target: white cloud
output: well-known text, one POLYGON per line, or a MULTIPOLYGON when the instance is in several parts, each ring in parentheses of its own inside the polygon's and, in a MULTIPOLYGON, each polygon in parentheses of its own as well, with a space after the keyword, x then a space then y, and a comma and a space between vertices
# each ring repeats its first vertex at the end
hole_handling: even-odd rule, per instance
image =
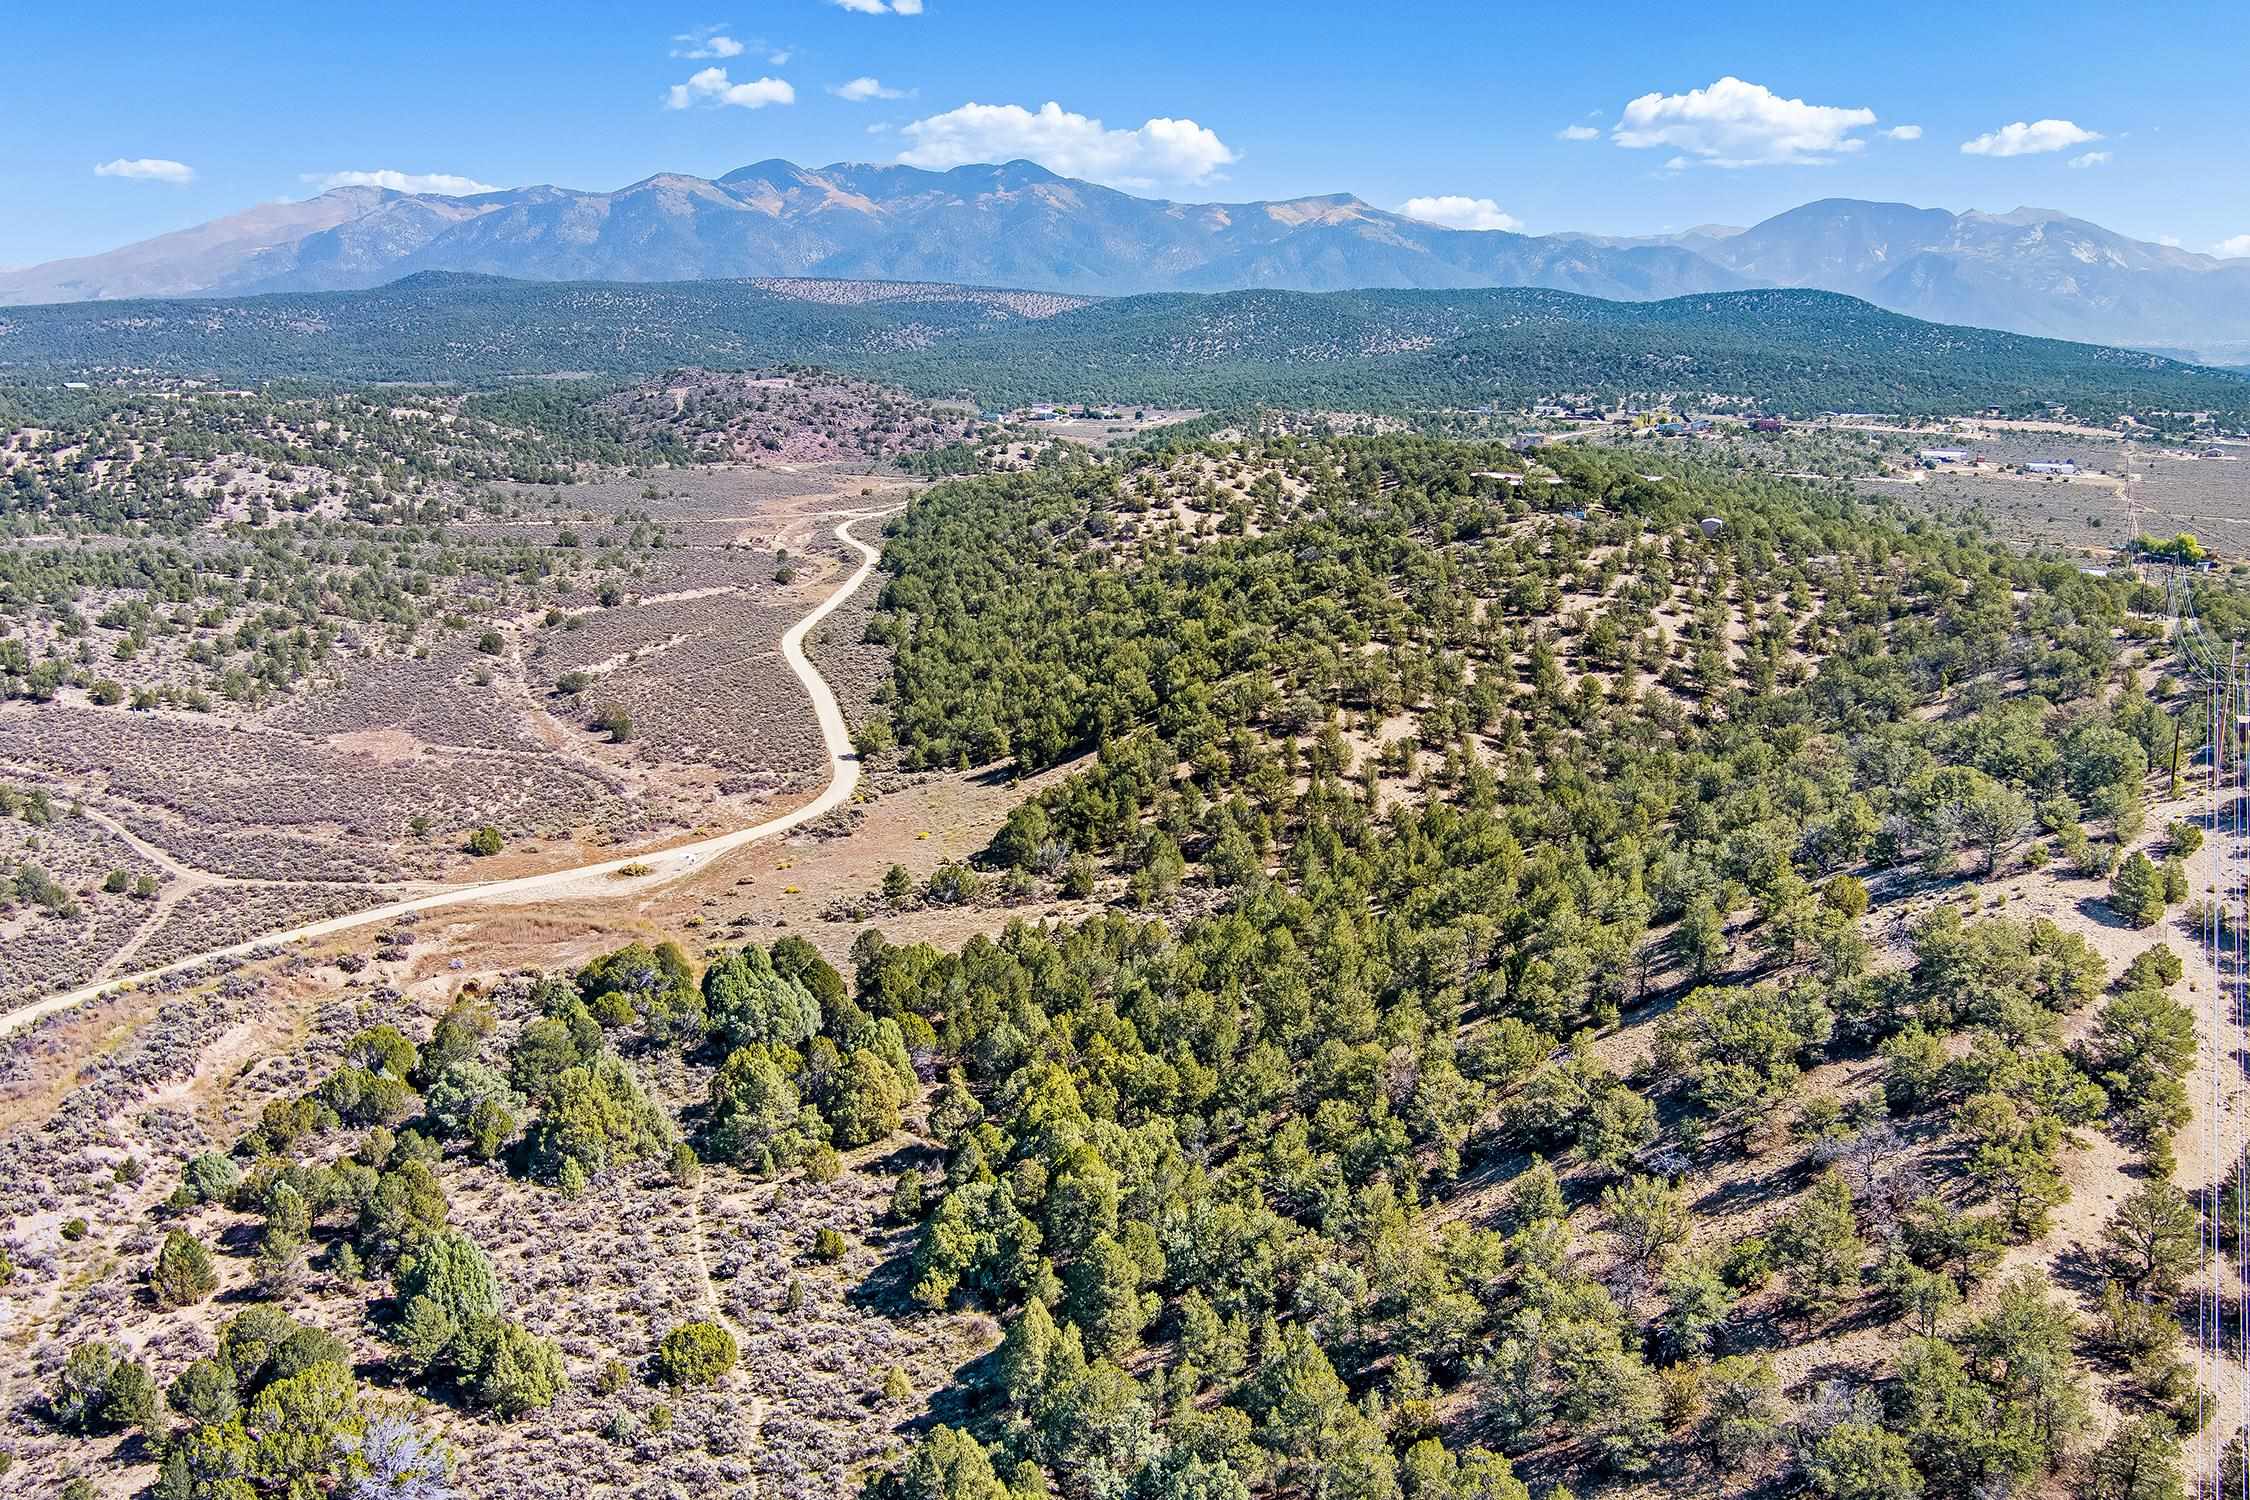
POLYGON ((885 86, 875 77, 861 76, 841 85, 831 87, 829 91, 838 97, 851 102, 862 102, 874 100, 895 100, 907 97, 908 91, 885 86))
POLYGON ((2112 153, 2108 151, 2090 151, 2069 159, 2066 164, 2070 168, 2085 169, 2099 166, 2108 163, 2112 158, 2112 153))
POLYGON ((306 174, 303 180, 315 184, 323 190, 354 186, 375 187, 404 193, 464 196, 498 191, 498 187, 465 176, 443 173, 405 173, 394 170, 349 170, 318 174, 306 174))
POLYGON ((1450 229, 1480 231, 1513 231, 1522 228, 1520 221, 1503 211, 1494 200, 1463 195, 1441 195, 1410 198, 1398 210, 1408 218, 1450 229))
POLYGON ((2250 257, 2250 232, 2233 236, 2218 243, 2215 247, 2215 253, 2219 256, 2225 258, 2250 257))
POLYGON ((909 123, 901 128, 912 143, 898 158, 909 165, 941 169, 973 163, 1029 158, 1056 172, 1121 186, 1140 186, 1154 180, 1200 182, 1238 157, 1214 132, 1188 119, 1152 118, 1134 130, 1109 130, 1100 120, 1070 112, 1050 100, 1035 113, 1017 105, 986 105, 972 102, 948 112, 909 123))
POLYGON ((1880 134, 1891 140, 1905 142, 1917 141, 1923 136, 1923 128, 1918 124, 1905 124, 1884 130, 1880 134))
POLYGON ((686 109, 698 104, 721 105, 757 109, 775 104, 786 105, 795 103, 795 88, 785 80, 769 77, 738 83, 731 81, 725 68, 711 67, 698 71, 684 83, 671 86, 665 98, 665 106, 670 109, 686 109))
POLYGON ((1570 142, 1581 142, 1594 140, 1600 137, 1601 131, 1595 127, 1583 125, 1570 125, 1557 132, 1557 139, 1570 142))
POLYGON ((674 47, 670 55, 676 59, 725 61, 746 56, 762 57, 769 66, 785 66, 792 54, 789 49, 775 46, 762 38, 742 39, 729 34, 723 24, 703 27, 673 37, 674 47))
POLYGON ((125 159, 121 158, 95 165, 93 171, 98 176, 157 181, 178 185, 190 184, 195 178, 195 171, 187 165, 174 160, 154 158, 125 159))
POLYGON ((671 54, 674 58, 699 60, 710 59, 730 59, 742 55, 746 49, 744 43, 714 27, 677 35, 673 39, 675 46, 671 54))
POLYGON ((1736 167, 1825 163, 1836 154, 1860 151, 1865 142, 1851 133, 1876 123, 1874 110, 1810 104, 1801 99, 1784 99, 1765 87, 1727 75, 1706 88, 1670 95, 1650 93, 1629 101, 1611 135, 1616 144, 1629 148, 1669 147, 1681 153, 1666 165, 1736 167))
MULTIPOLYGON (((2156 237, 2156 243, 2167 248, 2181 248, 2183 242, 2178 235, 2161 234, 2156 237)), ((2250 241, 2250 236, 2244 238, 2250 241)))
POLYGON ((2084 129, 2071 121, 2050 118, 2032 122, 2015 122, 1962 143, 1960 149, 1963 154, 2004 157, 2053 152, 2103 139, 2101 133, 2084 129))
POLYGON ((922 14, 924 0, 876 0, 830 0, 842 9, 857 13, 870 15, 893 14, 912 16, 922 14))

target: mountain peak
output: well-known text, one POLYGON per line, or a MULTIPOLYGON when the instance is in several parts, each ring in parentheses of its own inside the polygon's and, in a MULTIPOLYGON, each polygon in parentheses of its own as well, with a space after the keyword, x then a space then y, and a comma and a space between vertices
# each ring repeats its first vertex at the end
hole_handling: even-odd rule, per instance
POLYGON ((620 196, 654 189, 696 193, 708 192, 716 186, 711 180, 682 173, 655 173, 618 190, 612 196, 620 196))
POLYGON ((1899 222, 1951 220, 1954 216, 1946 210, 1886 201, 1833 197, 1815 200, 1775 215, 1745 232, 1752 233, 1769 225, 1787 222, 1821 219, 1849 218, 1860 221, 1899 222))
POLYGON ((714 180, 721 186, 734 186, 755 182, 765 183, 776 187, 801 184, 813 174, 791 162, 778 158, 771 158, 735 169, 714 180))
POLYGON ((1019 158, 996 164, 969 164, 953 168, 943 174, 945 178, 960 182, 988 182, 998 191, 1015 192, 1029 188, 1051 185, 1080 186, 1072 179, 1066 178, 1030 160, 1019 158))
POLYGON ((2026 227, 2058 221, 2075 221, 2075 216, 2058 210, 2028 206, 2021 206, 2007 213, 1993 213, 1971 210, 1959 216, 1963 221, 2018 227, 2026 227))
MULTIPOLYGON (((1348 192, 1270 201, 1257 205, 1271 221, 1294 228, 1309 225, 1347 225, 1367 221, 1381 212, 1348 192)), ((1421 231, 1447 232, 1442 227, 1385 215, 1403 224, 1411 224, 1421 231)))

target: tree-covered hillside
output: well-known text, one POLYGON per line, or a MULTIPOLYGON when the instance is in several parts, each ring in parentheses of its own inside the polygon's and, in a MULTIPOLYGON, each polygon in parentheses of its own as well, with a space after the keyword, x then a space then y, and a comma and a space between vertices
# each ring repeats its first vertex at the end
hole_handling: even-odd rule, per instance
MULTIPOLYGON (((1754 480, 1655 485, 1603 455, 1563 456, 1552 496, 1514 497, 1479 448, 1378 441, 1208 450, 1219 471, 1178 524, 1175 455, 943 486, 895 528, 881 623, 899 647, 890 729, 925 764, 1013 755, 1028 768, 1099 753, 1010 818, 991 854, 1015 879, 1100 865, 1131 873, 1122 902, 1160 912, 1184 889, 1207 915, 1159 926, 1113 912, 1072 931, 1017 930, 954 954, 865 942, 857 1003, 931 1024, 948 1078, 929 1120, 949 1156, 913 1268, 924 1304, 987 1307, 1009 1330, 969 1431, 933 1433, 904 1470, 905 1495, 1001 1494, 928 1477, 990 1470, 1014 1493, 1523 1497, 1527 1480, 1600 1488, 1649 1476, 1726 1495, 1799 1486, 1836 1500, 2017 1494, 2066 1478, 2101 1496, 2179 1496, 2179 1441, 2205 1414, 2176 1316, 2195 1220, 2171 1175, 2196 1037, 2171 948, 2151 945, 2117 976, 2083 936, 2051 921, 1933 906, 1878 944, 1869 900, 2065 862, 2091 873, 2143 840, 2146 769, 2194 726, 2136 685, 2125 586, 1937 534, 1901 532, 1841 502, 1754 480), (2120 1201, 2065 1238, 2056 1222, 2097 1154, 2099 1191, 2120 1201), (2067 1285, 2038 1272, 2094 1240, 2067 1285)), ((2160 921, 2185 879, 2134 853, 2110 901, 2135 926, 2160 921)))
MULTIPOLYGON (((408 1444, 435 1495, 459 1448, 462 1491, 501 1500, 609 1486, 901 1500, 1524 1500, 1539 1495, 1812 1493, 1828 1500, 1971 1500, 2069 1487, 2093 1500, 2180 1500, 2185 1436, 2210 1420, 2179 1317, 2198 1263, 2190 1073, 2202 1051, 2180 954, 2161 940, 2199 830, 2147 826, 2154 763, 2195 747, 2201 709, 2154 676, 2148 592, 1757 476, 1641 472, 1627 456, 1400 438, 1181 437, 1101 459, 1063 449, 1037 471, 939 484, 892 525, 871 633, 897 653, 883 714, 863 735, 913 766, 1069 766, 1011 812, 977 868, 949 867, 943 900, 1043 901, 1057 886, 1101 908, 933 946, 882 916, 829 945, 688 926, 543 977, 474 951, 475 987, 443 964, 444 923, 421 934, 422 988, 337 986, 314 1031, 279 1029, 270 1066, 202 1067, 214 1006, 253 1004, 255 976, 158 1002, 185 1038, 87 1064, 134 1165, 100 1169, 43 1129, 0 1134, 21 1265, 0 1291, 53 1314, 39 1361, 1 1374, 29 1473, 145 1477, 168 1500, 358 1493, 408 1444), (2099 944, 2079 912, 2015 899, 2058 868, 2089 885, 2113 871, 2099 944), (194 1117, 133 1102, 126 1071, 161 1098, 179 1071, 219 1097, 194 1117)), ((286 959, 298 994, 325 986, 308 952, 286 959)))
POLYGON ((690 364, 725 370, 804 360, 987 404, 1066 399, 1221 407, 1247 401, 1357 409, 1529 404, 1565 391, 1601 397, 1711 397, 1792 414, 1841 409, 1925 415, 1995 407, 2009 414, 2042 413, 2051 402, 2098 421, 2127 411, 2215 409, 2231 421, 2250 419, 2250 380, 2133 352, 1919 322, 1835 294, 1795 291, 1716 293, 1653 303, 1619 303, 1543 290, 1152 295, 1099 302, 1050 316, 1021 317, 1010 300, 963 288, 951 299, 824 303, 746 283, 540 284, 431 273, 370 291, 189 302, 127 302, 13 309, 0 316, 0 372, 48 379, 63 373, 207 375, 228 379, 437 380, 473 383, 565 374, 639 375, 690 364))
POLYGON ((1264 292, 1124 298, 959 345, 942 343, 887 361, 912 384, 935 392, 951 381, 985 398, 1008 402, 1055 397, 1210 406, 1242 401, 1349 409, 1484 405, 1519 408, 1565 391, 1607 399, 1717 396, 1756 409, 1803 416, 1831 409, 1933 416, 1996 407, 2008 413, 2040 413, 2052 402, 2099 421, 2135 409, 2217 408, 2237 417, 2250 409, 2250 383, 2137 353, 1921 322, 1834 294, 1791 291, 1720 293, 1649 303, 1609 302, 1557 292, 1507 289, 1460 293, 1358 292, 1322 295, 1264 292))

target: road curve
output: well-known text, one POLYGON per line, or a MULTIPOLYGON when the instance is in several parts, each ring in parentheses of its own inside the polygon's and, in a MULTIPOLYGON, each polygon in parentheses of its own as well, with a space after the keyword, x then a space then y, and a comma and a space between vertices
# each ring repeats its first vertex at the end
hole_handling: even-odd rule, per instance
POLYGON ((803 652, 807 633, 863 586, 875 568, 880 551, 849 534, 853 523, 890 511, 863 511, 846 514, 833 535, 863 556, 861 566, 781 637, 781 652, 811 699, 831 764, 828 786, 812 802, 756 825, 679 846, 521 877, 464 885, 263 935, 134 974, 119 976, 35 1001, 0 1015, 0 1037, 56 1012, 208 961, 315 939, 409 914, 465 904, 542 895, 590 877, 608 877, 633 864, 646 865, 652 874, 634 884, 636 890, 674 878, 700 862, 806 824, 849 802, 862 774, 845 719, 831 689, 803 652))

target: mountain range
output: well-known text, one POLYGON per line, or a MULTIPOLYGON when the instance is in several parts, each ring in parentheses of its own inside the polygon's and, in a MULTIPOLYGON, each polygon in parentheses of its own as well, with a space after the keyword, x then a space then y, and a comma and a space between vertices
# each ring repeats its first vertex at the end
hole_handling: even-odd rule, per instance
POLYGON ((2228 260, 2138 241, 2055 211, 2028 208, 1992 215, 1832 198, 1804 205, 1747 228, 1705 226, 1677 235, 1639 238, 1451 230, 1385 211, 1348 194, 1233 204, 1150 200, 1017 161, 934 172, 900 165, 837 164, 813 170, 774 159, 711 179, 663 173, 609 193, 537 186, 459 197, 349 186, 298 203, 277 203, 96 255, 0 273, 0 304, 361 289, 429 270, 541 280, 650 282, 786 276, 950 282, 1105 296, 1165 290, 1539 287, 1629 301, 1771 286, 1840 291, 1922 319, 2161 350, 2222 362, 2250 361, 2250 257, 2228 260))

